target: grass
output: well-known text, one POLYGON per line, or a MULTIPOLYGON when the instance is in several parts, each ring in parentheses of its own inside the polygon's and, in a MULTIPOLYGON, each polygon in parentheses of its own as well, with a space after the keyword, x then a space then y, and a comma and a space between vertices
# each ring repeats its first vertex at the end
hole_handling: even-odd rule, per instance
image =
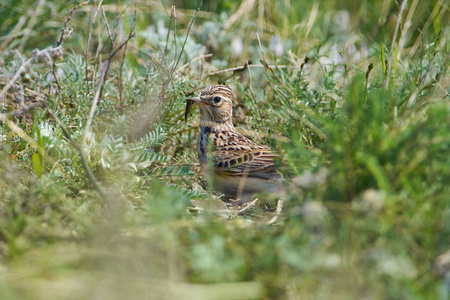
POLYGON ((0 10, 0 100, 2 104, 0 135, 0 299, 178 299, 447 299, 450 292, 449 273, 441 255, 450 248, 450 200, 449 33, 449 10, 443 1, 367 1, 355 4, 335 1, 206 1, 197 12, 198 1, 153 2, 77 3, 20 0, 5 3, 0 10), (242 212, 230 211, 215 192, 203 189, 196 153, 198 114, 197 109, 184 121, 185 98, 196 95, 205 86, 225 82, 238 93, 234 121, 240 131, 261 143, 270 145, 281 155, 280 170, 286 177, 283 209, 280 215, 260 205, 242 212))

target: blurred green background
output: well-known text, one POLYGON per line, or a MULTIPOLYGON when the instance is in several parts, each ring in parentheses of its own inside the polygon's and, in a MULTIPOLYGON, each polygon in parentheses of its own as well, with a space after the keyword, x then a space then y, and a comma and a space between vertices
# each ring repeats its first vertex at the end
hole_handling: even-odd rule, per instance
POLYGON ((332 1, 255 1, 204 1, 198 13, 199 1, 89 1, 70 12, 80 1, 16 1, 0 1, 0 87, 1 117, 0 138, 0 299, 448 299, 450 293, 449 276, 450 254, 450 154, 449 4, 444 1, 332 1), (259 195, 267 202, 242 212, 230 210, 215 192, 202 189, 203 179, 197 162, 198 110, 184 122, 185 99, 198 94, 203 87, 219 83, 231 85, 239 100, 234 109, 234 122, 239 131, 260 143, 269 145, 281 155, 280 170, 286 177, 282 214, 273 210, 278 195, 259 195), (100 82, 103 88, 88 131, 84 131, 100 82), (105 81, 101 80, 102 66, 109 63, 105 81), (58 43, 65 24, 62 48, 58 43))

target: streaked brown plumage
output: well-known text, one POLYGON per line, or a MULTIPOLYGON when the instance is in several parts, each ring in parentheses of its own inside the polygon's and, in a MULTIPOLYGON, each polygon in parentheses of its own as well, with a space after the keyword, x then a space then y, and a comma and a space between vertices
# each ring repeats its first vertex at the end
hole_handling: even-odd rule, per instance
POLYGON ((276 156, 270 147, 256 143, 239 133, 235 128, 232 122, 232 107, 235 97, 231 89, 224 85, 216 85, 203 90, 198 97, 187 99, 186 116, 194 102, 199 105, 201 117, 200 122, 201 131, 198 142, 198 158, 204 174, 208 180, 212 180, 215 189, 232 198, 243 198, 260 191, 273 189, 277 186, 276 182, 281 178, 275 167, 274 160, 276 156))

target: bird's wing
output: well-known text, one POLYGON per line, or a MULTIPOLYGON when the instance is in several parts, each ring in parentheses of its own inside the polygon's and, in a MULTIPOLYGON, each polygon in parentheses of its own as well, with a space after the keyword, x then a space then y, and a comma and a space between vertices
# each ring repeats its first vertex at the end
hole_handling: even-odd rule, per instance
POLYGON ((239 134, 235 134, 227 137, 225 141, 219 141, 214 154, 215 164, 215 169, 217 173, 222 173, 233 176, 245 176, 266 179, 277 179, 281 177, 276 170, 274 160, 277 156, 268 146, 260 145, 239 134))

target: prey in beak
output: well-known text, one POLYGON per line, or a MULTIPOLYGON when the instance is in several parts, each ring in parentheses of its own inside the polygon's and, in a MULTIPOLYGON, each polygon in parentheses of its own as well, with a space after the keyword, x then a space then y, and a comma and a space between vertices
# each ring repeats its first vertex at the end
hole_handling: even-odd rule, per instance
POLYGON ((185 117, 185 124, 187 121, 189 113, 192 109, 192 107, 195 102, 195 100, 190 99, 186 99, 185 117))
POLYGON ((199 97, 194 97, 192 98, 186 99, 185 117, 185 122, 187 122, 188 117, 194 103, 208 105, 210 104, 200 99, 202 98, 199 97))

